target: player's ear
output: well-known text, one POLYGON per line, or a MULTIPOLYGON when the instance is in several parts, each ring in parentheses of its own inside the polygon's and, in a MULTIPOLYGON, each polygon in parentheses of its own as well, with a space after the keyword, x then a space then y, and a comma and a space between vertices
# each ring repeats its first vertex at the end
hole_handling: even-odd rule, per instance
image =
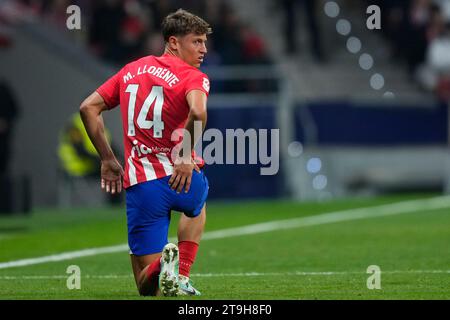
POLYGON ((171 50, 178 50, 178 43, 179 41, 177 37, 175 36, 170 36, 168 40, 168 45, 171 50))

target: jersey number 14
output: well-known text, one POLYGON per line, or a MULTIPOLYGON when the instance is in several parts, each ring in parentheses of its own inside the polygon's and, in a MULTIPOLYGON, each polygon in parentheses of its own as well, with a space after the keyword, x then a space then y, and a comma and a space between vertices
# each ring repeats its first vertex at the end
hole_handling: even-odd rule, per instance
MULTIPOLYGON (((162 138, 162 132, 164 129, 164 123, 162 120, 162 110, 164 102, 163 87, 161 86, 153 86, 151 91, 145 100, 138 115, 137 122, 138 127, 142 129, 151 129, 153 126, 153 138, 162 138), (153 103, 155 103, 154 107, 152 120, 147 120, 147 118, 150 108, 153 103)), ((128 108, 128 136, 136 136, 134 119, 137 93, 139 88, 139 84, 129 84, 124 92, 130 93, 130 96, 128 108)))

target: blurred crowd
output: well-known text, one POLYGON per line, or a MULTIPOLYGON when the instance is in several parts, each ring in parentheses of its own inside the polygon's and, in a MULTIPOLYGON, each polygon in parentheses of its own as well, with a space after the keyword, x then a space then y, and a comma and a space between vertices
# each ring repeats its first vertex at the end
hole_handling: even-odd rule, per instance
POLYGON ((309 43, 308 44, 313 59, 318 62, 325 62, 326 58, 322 42, 322 37, 319 20, 321 7, 321 2, 316 0, 271 0, 271 8, 281 11, 283 17, 282 26, 285 42, 285 52, 289 55, 298 55, 302 50, 299 45, 298 25, 301 25, 307 30, 309 43), (304 12, 303 16, 298 13, 304 12))
POLYGON ((375 1, 382 8, 383 26, 382 31, 390 43, 394 57, 406 61, 411 77, 418 81, 425 89, 436 93, 441 100, 450 101, 450 0, 381 0, 375 1))
POLYGON ((121 65, 139 57, 151 54, 159 54, 163 52, 164 45, 160 30, 162 19, 168 14, 179 8, 188 10, 204 18, 213 28, 213 33, 208 42, 209 51, 205 64, 212 65, 263 64, 270 62, 263 39, 257 34, 251 26, 240 20, 227 0, 92 0, 7 0, 19 8, 21 15, 36 16, 40 19, 62 30, 66 30, 67 7, 73 4, 77 5, 81 8, 82 24, 81 32, 83 36, 76 35, 77 38, 81 38, 91 51, 103 59, 114 64, 121 65))
MULTIPOLYGON (((213 32, 208 41, 208 53, 205 60, 204 66, 231 65, 250 65, 271 64, 264 40, 250 25, 240 19, 227 0, 33 0, 2 0, 0 10, 8 7, 5 2, 10 4, 8 12, 15 12, 10 8, 15 6, 19 15, 37 18, 63 31, 69 36, 80 42, 91 52, 103 60, 118 67, 137 58, 150 54, 160 55, 163 51, 164 44, 160 31, 162 19, 169 13, 181 7, 199 15, 211 24, 213 32), (67 9, 72 3, 81 7, 81 31, 71 32, 66 28, 67 9)), ((434 92, 442 99, 450 100, 450 0, 372 0, 365 3, 380 5, 382 12, 382 33, 390 44, 395 61, 404 61, 412 78, 425 89, 434 92)), ((325 53, 322 47, 317 13, 320 8, 318 1, 308 0, 276 0, 277 8, 282 8, 285 15, 284 24, 284 33, 287 53, 294 54, 298 53, 295 37, 297 18, 294 13, 299 9, 305 11, 306 23, 313 57, 320 62, 325 60, 325 53)), ((274 88, 273 84, 251 83, 243 84, 221 85, 221 91, 231 91, 244 87, 251 91, 261 91, 274 88)), ((4 15, 0 14, 0 25, 5 19, 4 15)), ((0 36, 0 44, 4 41, 0 36)))
MULTIPOLYGON (((82 46, 104 61, 118 68, 131 61, 149 54, 158 55, 162 54, 164 49, 164 42, 160 31, 163 18, 168 14, 180 8, 193 12, 206 20, 213 27, 213 34, 209 37, 207 45, 208 51, 203 66, 238 65, 266 65, 272 63, 267 52, 263 38, 248 24, 240 19, 228 1, 222 0, 76 0, 0 0, 0 26, 3 21, 16 22, 20 20, 36 20, 59 30, 73 41, 79 42, 82 46), (68 30, 66 23, 69 16, 66 9, 71 5, 77 5, 81 10, 81 30, 72 31, 68 30)), ((234 80, 214 81, 214 92, 261 92, 267 90, 272 91, 277 89, 274 80, 234 80)))

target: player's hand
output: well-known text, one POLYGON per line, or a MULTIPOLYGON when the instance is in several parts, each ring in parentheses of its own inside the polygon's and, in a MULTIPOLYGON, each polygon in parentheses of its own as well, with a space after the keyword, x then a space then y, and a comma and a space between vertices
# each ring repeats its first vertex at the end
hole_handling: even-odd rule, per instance
POLYGON ((116 193, 121 193, 122 189, 122 177, 124 172, 122 167, 116 159, 109 160, 103 160, 101 164, 101 188, 105 190, 108 193, 114 194, 116 193))
POLYGON ((177 193, 179 193, 184 189, 186 194, 189 191, 191 183, 192 177, 192 171, 195 170, 198 172, 200 172, 199 168, 192 158, 187 159, 183 159, 179 158, 174 163, 174 168, 173 173, 168 183, 172 190, 176 190, 177 193))

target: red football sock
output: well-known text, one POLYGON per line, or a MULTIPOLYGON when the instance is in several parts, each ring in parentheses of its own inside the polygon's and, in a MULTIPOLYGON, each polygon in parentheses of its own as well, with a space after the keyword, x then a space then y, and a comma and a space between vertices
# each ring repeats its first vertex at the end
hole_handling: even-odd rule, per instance
POLYGON ((160 260, 159 258, 150 264, 146 272, 148 281, 151 286, 151 295, 155 294, 158 287, 159 274, 161 270, 160 264, 160 260))
POLYGON ((190 270, 195 260, 199 245, 197 243, 190 241, 182 241, 178 243, 179 253, 179 274, 189 278, 190 276, 190 270))

